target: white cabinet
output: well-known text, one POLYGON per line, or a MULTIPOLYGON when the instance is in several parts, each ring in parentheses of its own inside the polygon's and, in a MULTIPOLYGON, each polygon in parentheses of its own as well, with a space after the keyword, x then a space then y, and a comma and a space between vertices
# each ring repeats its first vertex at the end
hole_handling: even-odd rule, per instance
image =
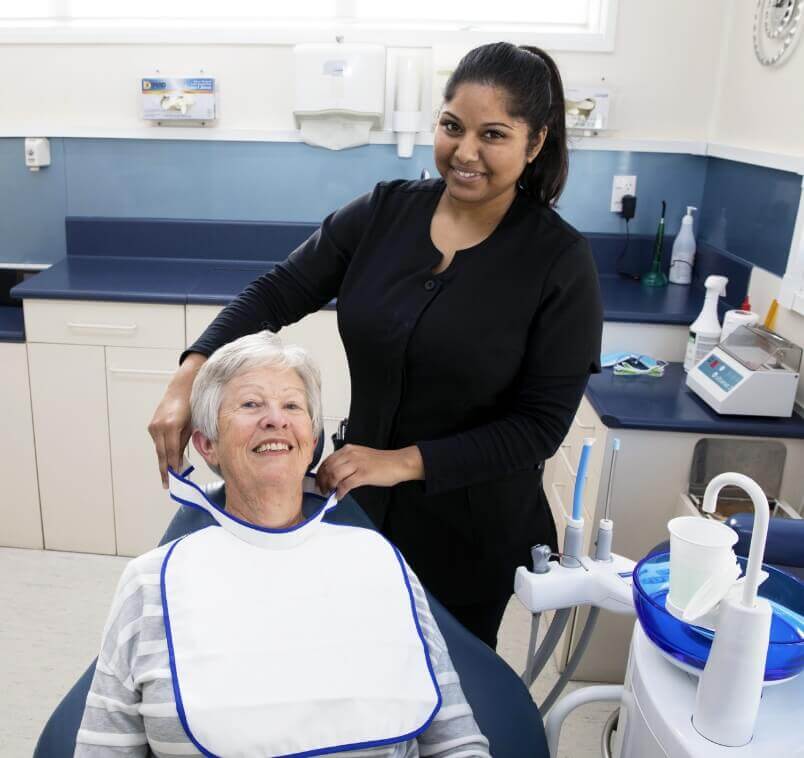
POLYGON ((106 376, 108 396, 108 414, 116 540, 118 555, 135 556, 155 547, 165 530, 177 507, 162 487, 153 443, 147 430, 147 426, 178 363, 181 350, 108 347, 106 351, 106 376))
POLYGON ((134 555, 154 547, 175 510, 160 484, 153 444, 147 432, 148 423, 174 369, 185 340, 184 306, 166 305, 35 300, 24 302, 30 366, 31 391, 45 548, 109 554, 134 555))
POLYGON ((0 417, 2 421, 3 431, 0 435, 0 480, 2 487, 0 498, 0 545, 8 547, 29 548, 43 548, 43 540, 35 455, 28 373, 28 362, 26 345, 21 343, 0 343, 0 417))
MULTIPOLYGON (((308 350, 321 371, 322 385, 322 400, 324 412, 325 442, 324 457, 332 451, 331 437, 337 430, 338 422, 348 416, 350 400, 350 380, 347 360, 337 327, 337 315, 335 310, 322 310, 304 317, 301 321, 283 328, 279 334, 285 344, 297 344, 308 350)), ((187 346, 191 345, 220 311, 221 307, 188 305, 187 310, 187 346)), ((196 481, 205 481, 211 476, 195 450, 190 450, 189 458, 199 471, 196 481)))
POLYGON ((31 390, 45 548, 60 550, 112 554, 116 553, 113 511, 106 393, 104 348, 99 346, 28 344, 31 390))
POLYGON ((179 348, 183 346, 185 332, 184 307, 180 305, 141 303, 57 300, 26 300, 23 304, 27 342, 161 348, 179 348))

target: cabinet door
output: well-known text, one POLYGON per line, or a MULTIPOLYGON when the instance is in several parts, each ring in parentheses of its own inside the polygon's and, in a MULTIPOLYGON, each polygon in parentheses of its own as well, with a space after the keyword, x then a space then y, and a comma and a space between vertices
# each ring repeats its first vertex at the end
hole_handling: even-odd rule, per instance
POLYGON ((107 347, 106 352, 106 370, 109 404, 109 429, 117 554, 129 556, 138 555, 156 546, 178 506, 169 497, 167 491, 162 489, 155 449, 147 428, 149 422, 177 365, 180 350, 107 347))
POLYGON ((45 548, 49 549, 110 554, 115 554, 115 542, 104 355, 104 348, 99 346, 28 344, 34 428, 45 548))
POLYGON ((3 484, 3 495, 0 499, 0 545, 23 548, 43 548, 43 541, 32 422, 26 345, 21 343, 0 343, 0 364, 3 368, 0 374, 0 416, 3 420, 4 431, 0 436, 0 480, 3 484))

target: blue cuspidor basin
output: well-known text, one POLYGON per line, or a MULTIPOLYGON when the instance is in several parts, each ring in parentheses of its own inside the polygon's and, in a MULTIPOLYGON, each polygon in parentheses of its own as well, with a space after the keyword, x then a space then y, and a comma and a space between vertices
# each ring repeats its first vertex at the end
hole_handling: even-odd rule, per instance
MULTIPOLYGON (((669 590, 669 551, 647 556, 638 563, 633 574, 633 597, 638 618, 647 636, 668 655, 694 668, 704 669, 714 635, 712 631, 679 620, 665 609, 665 600, 669 590)), ((763 564, 763 570, 768 571, 769 577, 759 588, 759 595, 769 600, 773 610, 769 648, 765 671, 765 682, 781 681, 797 675, 804 667, 804 583, 790 575, 763 564)), ((743 573, 748 561, 738 558, 743 573)))

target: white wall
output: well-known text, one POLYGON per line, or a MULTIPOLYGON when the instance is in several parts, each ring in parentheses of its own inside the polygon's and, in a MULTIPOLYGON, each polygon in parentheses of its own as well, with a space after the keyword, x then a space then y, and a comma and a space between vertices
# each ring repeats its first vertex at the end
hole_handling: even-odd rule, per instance
POLYGON ((715 95, 719 57, 720 31, 729 0, 677 0, 670 3, 657 0, 620 0, 614 53, 558 53, 556 57, 566 83, 597 83, 603 80, 615 90, 612 112, 617 137, 706 141, 707 122, 715 95))
POLYGON ((799 46, 781 66, 766 67, 761 65, 754 54, 752 33, 755 1, 741 0, 730 4, 730 10, 722 22, 727 24, 723 47, 723 71, 719 84, 709 141, 747 149, 804 156, 804 41, 800 41, 799 46))
MULTIPOLYGON (((217 130, 271 131, 292 129, 292 58, 290 46, 242 44, 202 45, 76 45, 0 44, 0 70, 14 74, 0 77, 0 101, 4 106, 0 124, 0 136, 73 135, 82 130, 92 137, 101 131, 128 133, 147 127, 139 118, 139 79, 160 70, 164 75, 196 74, 200 68, 218 80, 220 117, 217 130)), ((557 53, 557 58, 567 84, 598 84, 604 81, 616 94, 611 110, 617 137, 640 139, 704 140, 716 86, 720 30, 728 0, 677 0, 671 4, 657 0, 620 0, 614 53, 557 53)), ((437 70, 448 69, 465 49, 459 43, 436 50, 437 70)), ((159 136, 176 136, 175 132, 162 128, 159 136)), ((446 76, 435 74, 437 84, 446 76)))
MULTIPOLYGON (((757 60, 754 53, 752 35, 755 2, 736 2, 731 5, 724 36, 722 68, 709 141, 743 149, 804 156, 804 42, 782 66, 764 67, 757 60)), ((781 278, 756 266, 752 271, 749 292, 753 310, 764 318, 773 298, 779 298, 781 278)), ((779 307, 774 328, 778 333, 796 343, 804 346, 804 315, 779 307)), ((804 382, 800 382, 797 401, 804 406, 804 382)))

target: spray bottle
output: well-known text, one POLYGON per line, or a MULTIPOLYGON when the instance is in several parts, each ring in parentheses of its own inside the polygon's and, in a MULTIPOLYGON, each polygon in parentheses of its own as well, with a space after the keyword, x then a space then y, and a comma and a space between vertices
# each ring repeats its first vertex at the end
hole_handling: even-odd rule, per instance
POLYGON ((727 277, 712 275, 705 280, 706 295, 703 307, 698 318, 691 324, 684 363, 684 369, 688 372, 714 348, 720 342, 721 328, 717 310, 718 298, 726 294, 727 277))
POLYGON ((687 206, 686 213, 682 218, 680 230, 673 243, 671 254, 671 261, 669 273, 669 282, 676 284, 690 285, 696 250, 696 245, 693 230, 693 219, 692 212, 698 209, 693 206, 687 206))

